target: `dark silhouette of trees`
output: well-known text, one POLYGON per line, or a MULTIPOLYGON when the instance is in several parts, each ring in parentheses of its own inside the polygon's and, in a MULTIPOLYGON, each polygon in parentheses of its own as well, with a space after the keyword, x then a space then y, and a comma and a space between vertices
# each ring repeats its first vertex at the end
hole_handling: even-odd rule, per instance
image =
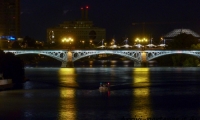
MULTIPOLYGON (((182 66, 193 67, 198 66, 199 63, 199 59, 197 57, 189 55, 183 54, 175 54, 171 55, 165 56, 158 58, 157 59, 159 66, 177 66, 181 67, 182 66)), ((196 49, 200 49, 200 48, 198 44, 198 38, 195 37, 190 34, 187 34, 183 33, 178 35, 168 44, 168 49, 181 50, 185 50, 196 49)))
POLYGON ((27 45, 27 47, 35 47, 36 45, 35 40, 29 37, 30 36, 25 36, 22 44, 25 45, 27 45))
POLYGON ((196 44, 197 45, 193 44, 191 47, 191 49, 196 50, 200 50, 200 43, 196 44))
POLYGON ((157 63, 158 61, 158 66, 167 66, 182 67, 197 67, 199 63, 199 59, 197 57, 189 55, 183 54, 173 54, 171 55, 164 56, 157 58, 156 59, 157 63))
POLYGON ((15 84, 15 85, 20 84, 24 82, 25 73, 24 68, 24 64, 22 60, 18 57, 17 57, 12 53, 4 53, 1 49, 0 52, 0 73, 3 73, 3 77, 6 79, 12 79, 15 84))
POLYGON ((189 34, 181 33, 183 34, 180 34, 175 37, 174 38, 169 44, 168 47, 170 49, 177 49, 182 50, 191 49, 191 46, 194 45, 198 44, 198 38, 194 37, 193 35, 189 34))
POLYGON ((12 45, 12 48, 14 49, 17 48, 15 49, 20 49, 21 47, 18 41, 14 41, 12 45))

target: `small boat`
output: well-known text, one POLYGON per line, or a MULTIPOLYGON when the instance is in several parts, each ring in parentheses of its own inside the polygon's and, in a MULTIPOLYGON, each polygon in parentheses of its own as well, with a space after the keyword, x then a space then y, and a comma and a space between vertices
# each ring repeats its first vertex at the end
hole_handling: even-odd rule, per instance
POLYGON ((13 87, 13 84, 12 79, 5 79, 3 78, 3 74, 0 74, 0 89, 8 89, 13 87))
POLYGON ((100 83, 99 91, 102 92, 106 92, 110 90, 110 83, 100 83))

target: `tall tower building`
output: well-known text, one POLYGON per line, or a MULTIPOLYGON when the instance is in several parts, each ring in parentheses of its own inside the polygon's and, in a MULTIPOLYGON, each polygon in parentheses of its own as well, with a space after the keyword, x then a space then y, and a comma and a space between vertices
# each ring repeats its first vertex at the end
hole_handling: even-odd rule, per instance
POLYGON ((12 40, 16 40, 16 38, 20 37, 20 0, 0 0, 0 39, 12 40))

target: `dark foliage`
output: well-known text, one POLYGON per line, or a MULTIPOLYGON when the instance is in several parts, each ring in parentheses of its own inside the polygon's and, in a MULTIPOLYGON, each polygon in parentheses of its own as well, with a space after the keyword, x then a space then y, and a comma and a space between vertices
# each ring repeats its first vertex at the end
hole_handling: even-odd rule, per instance
POLYGON ((36 46, 35 41, 35 40, 27 36, 23 38, 25 39, 24 40, 22 44, 24 45, 27 44, 29 48, 30 47, 35 47, 36 46))
POLYGON ((163 57, 156 58, 156 62, 157 61, 159 66, 168 66, 181 67, 185 66, 186 67, 196 67, 198 64, 198 58, 194 56, 183 54, 172 54, 174 55, 161 56, 163 57))
POLYGON ((16 49, 20 49, 22 47, 20 46, 18 41, 16 41, 12 44, 12 48, 16 49))
POLYGON ((3 73, 4 78, 7 79, 8 79, 8 78, 13 80, 13 83, 17 83, 15 84, 21 83, 25 80, 24 79, 25 74, 23 61, 18 57, 17 57, 12 53, 5 53, 2 51, 0 51, 0 73, 3 73))
POLYGON ((190 49, 192 45, 197 44, 198 44, 198 39, 192 35, 190 34, 181 33, 183 34, 180 34, 175 37, 174 38, 169 44, 168 48, 171 49, 176 49, 183 50, 190 49))
MULTIPOLYGON (((182 54, 175 54, 171 55, 165 56, 155 59, 158 61, 160 67, 161 66, 177 66, 182 67, 180 66, 194 67, 198 65, 198 58, 190 55, 182 54)), ((168 48, 166 49, 172 50, 170 49, 179 50, 189 50, 193 48, 191 47, 198 44, 198 38, 194 37, 193 35, 189 34, 181 33, 183 34, 180 34, 175 37, 174 38, 168 45, 168 48)))

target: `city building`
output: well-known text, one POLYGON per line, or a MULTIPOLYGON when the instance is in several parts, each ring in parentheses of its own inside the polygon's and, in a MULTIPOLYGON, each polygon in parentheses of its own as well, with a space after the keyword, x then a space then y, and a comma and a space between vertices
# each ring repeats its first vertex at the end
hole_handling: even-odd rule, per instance
POLYGON ((66 21, 58 26, 59 27, 48 28, 47 31, 47 42, 51 44, 56 43, 61 43, 67 41, 73 40, 73 43, 74 45, 83 44, 93 43, 101 41, 103 39, 105 39, 106 35, 106 30, 103 28, 94 27, 93 25, 93 21, 90 21, 88 18, 88 6, 84 7, 86 8, 81 8, 81 19, 76 21, 66 21))
POLYGON ((3 40, 18 40, 16 39, 20 37, 20 0, 0 0, 0 39, 3 40))

